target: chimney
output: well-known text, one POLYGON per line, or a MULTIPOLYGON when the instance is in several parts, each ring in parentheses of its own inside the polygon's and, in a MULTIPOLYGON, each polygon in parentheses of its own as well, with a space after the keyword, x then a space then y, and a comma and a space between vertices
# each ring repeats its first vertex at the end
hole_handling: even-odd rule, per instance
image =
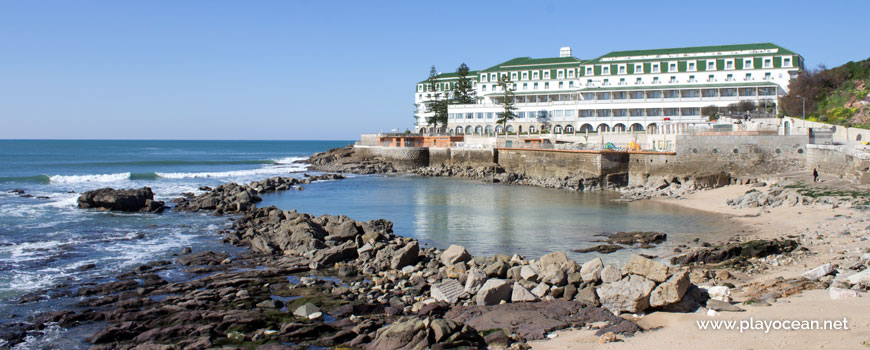
POLYGON ((570 57, 572 56, 572 52, 571 47, 567 47, 561 47, 560 50, 560 56, 558 57, 570 57))

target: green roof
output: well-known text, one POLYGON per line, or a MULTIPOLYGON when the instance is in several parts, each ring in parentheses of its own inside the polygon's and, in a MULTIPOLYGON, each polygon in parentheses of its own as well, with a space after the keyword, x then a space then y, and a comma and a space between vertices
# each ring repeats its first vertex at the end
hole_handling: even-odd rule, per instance
MULTIPOLYGON (((680 85, 664 85, 642 86, 620 86, 598 87, 563 90, 541 90, 514 92, 515 95, 545 95, 584 92, 599 92, 618 91, 641 90, 661 90, 684 89, 719 88, 734 88, 757 87, 778 86, 778 84, 771 82, 739 82, 734 83, 706 84, 680 85)), ((483 95, 485 96, 501 96, 504 92, 495 92, 483 95)))
MULTIPOLYGON (((620 51, 614 51, 584 63, 598 63, 603 62, 602 59, 611 58, 608 62, 630 61, 643 60, 658 60, 655 58, 639 58, 643 56, 683 54, 697 54, 710 53, 712 57, 716 52, 765 50, 776 49, 776 55, 797 55, 794 52, 774 44, 770 43, 757 43, 755 44, 742 44, 730 45, 708 46, 656 49, 620 51)), ((752 55, 758 55, 758 53, 749 53, 745 54, 735 54, 731 56, 752 55)), ((700 56, 690 56, 694 58, 708 57, 702 55, 700 56)))
MULTIPOLYGON (((459 78, 459 73, 453 72, 451 73, 443 73, 439 74, 436 78, 437 80, 442 81, 455 80, 459 78)), ((466 77, 471 80, 476 80, 479 71, 469 71, 466 77)), ((428 78, 424 80, 417 83, 428 83, 428 78)))
POLYGON ((510 70, 540 69, 551 68, 560 68, 577 66, 583 60, 573 57, 560 57, 544 58, 518 57, 483 70, 480 72, 492 72, 510 70))

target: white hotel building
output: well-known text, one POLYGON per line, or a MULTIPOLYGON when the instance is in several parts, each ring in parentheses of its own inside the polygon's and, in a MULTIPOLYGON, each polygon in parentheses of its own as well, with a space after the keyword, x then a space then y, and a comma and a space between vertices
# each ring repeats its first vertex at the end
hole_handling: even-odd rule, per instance
POLYGON ((778 99, 786 93, 789 82, 803 69, 803 58, 794 52, 769 43, 610 52, 595 59, 585 60, 572 57, 570 48, 561 48, 559 57, 534 59, 527 57, 516 58, 486 69, 469 73, 476 94, 474 104, 449 106, 449 117, 447 127, 438 131, 426 122, 431 114, 424 104, 437 92, 442 99, 449 94, 458 78, 455 73, 439 74, 435 92, 429 91, 428 80, 417 83, 415 95, 416 117, 415 131, 422 133, 445 132, 451 134, 488 134, 503 132, 496 113, 503 111, 502 100, 503 93, 497 85, 498 75, 509 75, 513 85, 517 118, 507 123, 507 132, 525 133, 546 130, 556 133, 597 131, 653 130, 667 121, 684 123, 707 122, 700 109, 707 106, 723 107, 746 100, 778 105, 778 99))

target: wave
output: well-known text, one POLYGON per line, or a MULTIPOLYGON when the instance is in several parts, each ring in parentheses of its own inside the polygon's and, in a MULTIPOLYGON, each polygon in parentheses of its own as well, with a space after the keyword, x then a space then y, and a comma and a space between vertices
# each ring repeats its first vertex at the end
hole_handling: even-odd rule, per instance
POLYGON ((132 166, 155 165, 155 166, 168 165, 176 166, 181 165, 267 165, 276 164, 276 160, 270 159, 257 159, 235 160, 177 160, 167 159, 165 160, 148 160, 126 161, 115 161, 93 162, 58 164, 61 165, 88 166, 132 166))
POLYGON ((306 160, 309 158, 307 157, 285 157, 287 158, 283 158, 272 160, 276 163, 274 164, 284 165, 295 164, 299 164, 298 161, 306 160))
POLYGON ((295 166, 288 166, 261 168, 245 170, 240 170, 216 172, 180 172, 166 173, 158 172, 156 173, 159 177, 169 179, 188 179, 211 178, 217 178, 240 177, 256 175, 275 175, 305 171, 307 169, 307 165, 299 164, 295 166))
POLYGON ((79 175, 58 175, 50 176, 49 178, 51 183, 60 183, 69 184, 73 183, 112 182, 117 182, 125 180, 129 180, 131 177, 130 171, 125 173, 105 174, 79 175))
POLYGON ((51 182, 50 177, 46 175, 37 175, 35 176, 13 177, 0 177, 0 183, 11 182, 23 182, 36 183, 47 184, 51 182))

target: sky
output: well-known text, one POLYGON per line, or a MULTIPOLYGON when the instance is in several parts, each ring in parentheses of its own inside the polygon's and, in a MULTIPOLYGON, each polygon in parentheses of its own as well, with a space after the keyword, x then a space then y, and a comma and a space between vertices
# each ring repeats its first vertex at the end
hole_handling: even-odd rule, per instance
POLYGON ((772 42, 803 55, 807 68, 823 64, 829 67, 870 57, 870 37, 865 30, 870 1, 655 1, 279 1, 34 1, 0 0, 0 139, 290 139, 341 140, 358 139, 360 133, 410 129, 413 124, 413 94, 416 83, 426 78, 432 64, 441 72, 455 71, 462 62, 477 70, 520 56, 556 57, 561 46, 572 46, 574 57, 590 59, 611 51, 747 43, 772 42))

